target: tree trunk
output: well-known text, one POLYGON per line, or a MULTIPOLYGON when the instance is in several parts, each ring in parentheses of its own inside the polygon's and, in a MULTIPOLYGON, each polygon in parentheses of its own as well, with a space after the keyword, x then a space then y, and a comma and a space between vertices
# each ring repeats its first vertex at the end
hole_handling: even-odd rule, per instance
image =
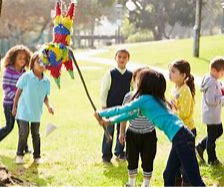
POLYGON ((0 18, 1 16, 2 4, 2 0, 0 0, 0 18))

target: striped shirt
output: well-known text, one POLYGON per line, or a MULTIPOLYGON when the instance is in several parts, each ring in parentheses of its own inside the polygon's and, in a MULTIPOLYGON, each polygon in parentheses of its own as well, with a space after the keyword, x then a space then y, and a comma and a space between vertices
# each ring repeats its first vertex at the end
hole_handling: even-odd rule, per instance
POLYGON ((3 104, 8 105, 12 105, 14 101, 15 94, 17 89, 16 84, 19 78, 25 71, 23 68, 20 72, 16 71, 14 67, 12 66, 10 66, 6 68, 4 72, 3 79, 2 88, 3 86, 4 95, 3 104))
MULTIPOLYGON (((156 129, 154 127, 154 126, 145 116, 141 115, 138 116, 138 117, 134 119, 129 121, 129 125, 128 129, 132 131, 133 132, 141 134, 143 134, 151 132, 156 129)), ((129 102, 134 93, 133 91, 128 93, 127 93, 124 98, 123 103, 123 105, 129 102)))

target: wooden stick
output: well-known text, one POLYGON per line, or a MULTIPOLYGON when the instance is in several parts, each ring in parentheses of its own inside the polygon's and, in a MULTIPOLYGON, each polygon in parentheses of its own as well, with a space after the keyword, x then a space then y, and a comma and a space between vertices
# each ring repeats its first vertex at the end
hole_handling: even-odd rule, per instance
MULTIPOLYGON (((84 79, 80 70, 77 62, 71 49, 69 52, 70 56, 72 59, 74 63, 80 77, 86 93, 88 98, 90 102, 92 107, 93 107, 94 111, 96 111, 96 108, 91 98, 86 85, 84 79)), ((105 126, 102 126, 104 130, 105 135, 107 138, 107 142, 113 141, 112 140, 112 138, 105 126)))

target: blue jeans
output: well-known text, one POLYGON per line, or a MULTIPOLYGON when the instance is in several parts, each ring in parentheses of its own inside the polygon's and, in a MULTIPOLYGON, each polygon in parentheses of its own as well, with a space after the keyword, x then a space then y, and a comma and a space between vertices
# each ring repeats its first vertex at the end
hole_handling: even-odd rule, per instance
MULTIPOLYGON (((105 160, 110 161, 113 155, 112 152, 112 146, 114 133, 114 129, 115 125, 110 125, 106 127, 109 133, 112 137, 112 141, 108 143, 107 144, 107 139, 105 135, 105 133, 103 137, 102 148, 102 158, 105 160)), ((117 135, 116 142, 115 153, 113 153, 117 156, 121 156, 123 157, 125 155, 124 150, 124 145, 120 144, 119 139, 120 126, 119 122, 116 126, 117 130, 117 135)))
POLYGON ((194 136, 189 129, 184 126, 177 132, 172 141, 172 147, 169 156, 166 168, 163 174, 164 181, 164 185, 167 186, 175 186, 175 176, 178 170, 182 167, 184 171, 185 176, 186 175, 192 186, 205 186, 205 185, 200 175, 198 164, 195 153, 195 140, 194 136))
POLYGON ((200 146, 203 151, 206 149, 207 150, 208 158, 208 162, 212 162, 216 160, 217 160, 216 151, 215 152, 216 144, 216 139, 217 139, 223 134, 223 130, 222 123, 221 124, 217 124, 207 125, 207 137, 206 137, 197 145, 200 146))
POLYGON ((5 127, 1 128, 0 131, 0 141, 1 141, 11 132, 14 127, 15 119, 16 118, 12 116, 12 111, 13 105, 7 105, 5 104, 3 105, 5 117, 6 123, 5 127))

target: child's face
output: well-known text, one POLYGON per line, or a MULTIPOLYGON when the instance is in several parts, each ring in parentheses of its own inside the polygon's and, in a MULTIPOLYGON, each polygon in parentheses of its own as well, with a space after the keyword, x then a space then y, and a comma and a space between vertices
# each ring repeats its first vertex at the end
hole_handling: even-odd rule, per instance
POLYGON ((115 59, 117 63, 119 68, 121 69, 125 69, 126 67, 127 62, 129 61, 129 57, 127 53, 125 52, 118 52, 115 58, 115 59))
POLYGON ((39 59, 38 57, 34 64, 34 70, 35 70, 42 73, 46 70, 45 66, 41 65, 40 61, 40 57, 39 59))
POLYGON ((15 64, 17 66, 21 68, 24 67, 27 61, 27 58, 26 53, 21 51, 21 52, 18 53, 16 57, 15 64))
POLYGON ((177 84, 184 82, 185 76, 186 75, 182 73, 181 74, 179 70, 171 65, 169 68, 169 79, 173 82, 177 84))
POLYGON ((224 70, 217 71, 216 69, 212 68, 211 71, 212 77, 213 75, 216 79, 220 79, 223 78, 224 74, 224 70))

